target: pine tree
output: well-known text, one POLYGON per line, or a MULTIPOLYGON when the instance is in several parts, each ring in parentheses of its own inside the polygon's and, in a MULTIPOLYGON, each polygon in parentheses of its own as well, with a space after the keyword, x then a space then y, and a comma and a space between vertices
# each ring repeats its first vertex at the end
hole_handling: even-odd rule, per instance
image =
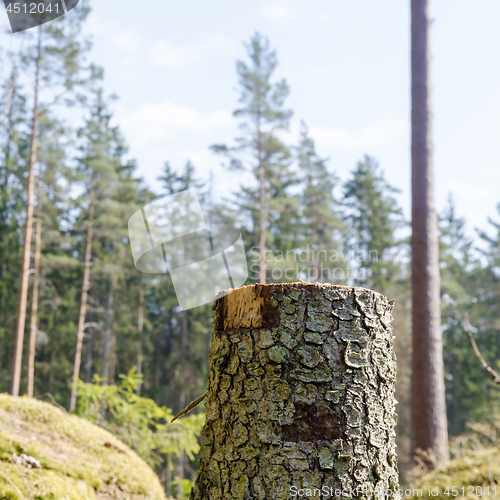
POLYGON ((440 307, 439 272, 439 255, 437 235, 437 217, 434 205, 432 153, 432 112, 430 102, 430 67, 429 34, 431 22, 429 12, 429 0, 411 0, 411 94, 412 108, 411 112, 412 134, 411 147, 412 169, 412 286, 413 342, 412 375, 412 455, 420 451, 430 454, 430 458, 424 458, 429 467, 442 464, 448 457, 447 418, 446 413, 440 307))
POLYGON ((42 253, 42 240, 46 239, 50 242, 61 241, 60 235, 52 235, 54 218, 56 222, 61 211, 56 208, 67 194, 67 189, 60 185, 62 179, 66 180, 67 168, 64 163, 66 159, 66 148, 64 143, 65 131, 61 124, 46 110, 41 107, 39 115, 39 142, 37 156, 39 167, 39 173, 36 179, 35 248, 33 263, 33 285, 31 297, 30 326, 27 379, 27 395, 31 398, 34 394, 35 362, 35 354, 38 325, 39 294, 45 292, 45 287, 40 287, 43 276, 40 269, 42 253), (42 238, 42 227, 46 237, 42 238))
POLYGON ((3 347, 0 356, 0 390, 6 391, 5 381, 9 380, 10 376, 13 346, 13 334, 15 330, 15 311, 17 303, 13 296, 18 289, 21 266, 20 250, 22 243, 18 235, 22 230, 20 215, 25 205, 25 184, 24 177, 27 170, 29 153, 29 122, 25 92, 21 86, 18 66, 14 59, 12 70, 3 85, 0 107, 0 259, 0 341, 3 347))
POLYGON ((27 303, 33 217, 33 204, 35 185, 35 164, 37 160, 39 117, 41 107, 48 109, 62 103, 67 106, 83 99, 83 95, 76 90, 94 81, 99 74, 95 67, 85 65, 85 53, 91 48, 88 44, 80 41, 81 24, 89 12, 89 8, 80 8, 71 17, 71 22, 56 20, 49 24, 38 26, 36 42, 27 52, 24 58, 24 66, 29 74, 34 74, 33 99, 33 109, 31 119, 31 137, 28 169, 26 215, 25 219, 23 251, 21 259, 22 265, 17 313, 11 385, 11 394, 17 396, 19 391, 27 303))
POLYGON ((31 133, 30 152, 28 170, 26 214, 24 233, 23 251, 21 259, 22 265, 20 277, 20 281, 18 305, 16 319, 15 341, 13 359, 13 367, 10 392, 14 396, 18 396, 19 392, 24 335, 28 293, 28 283, 30 267, 31 244, 33 219, 33 202, 35 187, 35 164, 37 156, 37 133, 39 109, 39 94, 40 72, 42 57, 42 25, 38 30, 38 39, 36 53, 35 73, 34 98, 31 133))
MULTIPOLYGON (((128 235, 126 222, 140 200, 141 182, 132 177, 136 164, 123 160, 127 151, 119 129, 111 124, 112 116, 102 95, 102 91, 98 91, 89 118, 78 134, 82 142, 78 168, 85 192, 78 201, 82 211, 79 223, 80 229, 84 226, 86 230, 86 238, 84 258, 84 270, 76 348, 73 370, 73 380, 79 376, 89 285, 93 275, 95 280, 97 310, 105 310, 104 329, 104 354, 102 372, 111 381, 114 375, 115 359, 114 316, 115 304, 119 303, 114 296, 119 281, 126 283, 127 277, 132 273, 137 277, 137 273, 132 267, 133 263, 126 243, 128 235)), ((132 325, 134 321, 129 313, 120 318, 128 323, 127 332, 137 334, 132 325)), ((76 395, 74 384, 69 408, 74 409, 76 395)))
MULTIPOLYGON (((258 280, 262 283, 266 282, 266 267, 265 254, 266 248, 272 244, 272 233, 279 220, 293 206, 286 190, 296 182, 290 167, 291 152, 279 137, 279 132, 287 130, 292 112, 284 108, 284 103, 289 93, 288 85, 284 79, 274 82, 273 77, 278 63, 276 52, 271 50, 269 40, 256 32, 246 46, 250 64, 240 60, 236 65, 241 93, 239 101, 243 106, 233 112, 234 117, 241 119, 240 126, 243 134, 236 139, 236 146, 214 145, 212 150, 227 155, 230 159, 230 168, 237 170, 247 170, 252 174, 256 182, 256 187, 242 187, 237 202, 239 208, 250 214, 252 243, 257 246, 259 262, 258 280)), ((275 230, 274 238, 281 235, 275 230)))

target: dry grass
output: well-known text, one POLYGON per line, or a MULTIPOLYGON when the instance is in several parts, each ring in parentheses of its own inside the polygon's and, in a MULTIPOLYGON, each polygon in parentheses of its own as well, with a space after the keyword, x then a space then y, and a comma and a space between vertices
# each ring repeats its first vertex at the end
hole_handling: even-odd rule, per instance
POLYGON ((500 429, 500 422, 491 422, 493 423, 469 424, 471 432, 453 439, 450 444, 450 448, 452 460, 442 467, 430 472, 416 476, 411 487, 422 489, 423 496, 410 496, 406 498, 423 498, 448 500, 466 498, 471 500, 476 499, 485 499, 500 497, 500 439, 496 439, 500 429), (429 495, 429 487, 435 492, 438 487, 438 495, 429 495), (456 486, 457 496, 453 495, 452 486, 456 486))

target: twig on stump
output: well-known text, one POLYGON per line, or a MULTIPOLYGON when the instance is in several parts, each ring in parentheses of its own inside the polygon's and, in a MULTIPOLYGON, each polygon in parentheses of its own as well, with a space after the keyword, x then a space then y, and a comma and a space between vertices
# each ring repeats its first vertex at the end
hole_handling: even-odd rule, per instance
POLYGON ((396 368, 391 325, 393 304, 382 295, 366 289, 322 284, 293 283, 242 287, 217 300, 214 306, 214 330, 209 359, 210 373, 198 476, 191 493, 191 500, 289 499, 298 495, 319 497, 328 495, 341 498, 400 498, 394 428, 396 424, 394 390, 396 368))
POLYGON ((186 414, 201 403, 207 396, 208 394, 206 391, 204 394, 189 404, 185 409, 180 412, 174 417, 173 418, 170 423, 172 423, 176 420, 182 416, 186 414))

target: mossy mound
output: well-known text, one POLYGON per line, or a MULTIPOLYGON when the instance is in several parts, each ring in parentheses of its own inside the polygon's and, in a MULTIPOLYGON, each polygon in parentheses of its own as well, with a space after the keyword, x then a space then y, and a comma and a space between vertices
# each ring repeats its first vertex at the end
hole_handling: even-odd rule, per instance
POLYGON ((137 454, 107 431, 50 404, 26 397, 15 398, 2 393, 0 397, 0 500, 7 500, 53 500, 101 500, 108 499, 133 500, 138 499, 165 500, 165 494, 155 473, 137 454), (17 464, 14 456, 22 453, 39 460, 42 468, 29 468, 17 464))
POLYGON ((421 495, 416 492, 411 495, 405 495, 405 498, 423 499, 436 499, 449 500, 454 498, 481 499, 500 497, 500 447, 488 447, 468 451, 465 455, 450 461, 445 465, 418 478, 411 488, 423 490, 421 495), (429 496, 429 487, 433 493, 429 496), (454 492, 452 487, 456 487, 454 492))

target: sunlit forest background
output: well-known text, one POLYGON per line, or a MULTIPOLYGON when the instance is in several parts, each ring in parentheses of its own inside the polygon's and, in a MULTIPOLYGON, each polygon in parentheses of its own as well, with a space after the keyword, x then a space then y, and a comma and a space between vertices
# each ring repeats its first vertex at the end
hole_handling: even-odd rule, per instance
MULTIPOLYGON (((214 192, 214 186, 188 157, 183 165, 173 165, 168 157, 164 158, 164 171, 153 186, 141 179, 140 166, 128 156, 127 140, 112 117, 116 98, 103 90, 104 71, 89 60, 90 42, 81 34, 91 9, 86 3, 72 19, 43 26, 39 90, 39 108, 32 257, 20 394, 27 393, 30 324, 35 326, 34 396, 69 408, 83 286, 86 242, 92 229, 90 276, 80 370, 80 381, 97 386, 116 386, 129 379, 128 393, 150 399, 176 414, 205 392, 208 373, 208 353, 212 331, 212 304, 181 312, 168 274, 143 274, 135 269, 128 239, 127 222, 131 215, 153 199, 193 187, 197 189, 205 211, 218 215, 242 233, 248 255, 249 284, 259 281, 255 249, 258 245, 258 193, 256 171, 251 167, 256 148, 251 138, 256 116, 250 104, 257 91, 269 111, 260 118, 269 166, 266 179, 266 278, 268 282, 315 281, 362 286, 381 292, 396 301, 393 323, 398 364, 398 454, 403 474, 410 461, 410 405, 411 311, 409 221, 404 217, 398 192, 384 173, 384 166, 369 151, 352 166, 348 178, 340 178, 331 163, 317 152, 305 115, 300 132, 292 142, 283 138, 293 112, 288 105, 289 88, 279 71, 279 47, 258 32, 243 40, 233 82, 241 98, 234 102, 234 120, 243 126, 233 143, 212 145, 227 170, 241 171, 243 182, 221 197, 214 192), (37 277, 37 297, 32 296, 37 277)), ((490 214, 487 231, 478 230, 472 238, 466 219, 457 215, 451 192, 447 207, 439 215, 442 324, 449 436, 463 434, 467 423, 487 420, 498 411, 499 395, 472 351, 463 316, 466 311, 479 348, 494 368, 500 369, 499 316, 500 242, 500 212, 490 214)), ((20 34, 17 50, 0 52, 0 393, 10 390, 26 202, 37 54, 37 30, 20 34)), ((175 478, 193 479, 196 469, 196 446, 185 444, 176 449, 163 449, 151 460, 168 492, 175 478)), ((85 400, 92 388, 82 383, 79 394, 85 400)))

